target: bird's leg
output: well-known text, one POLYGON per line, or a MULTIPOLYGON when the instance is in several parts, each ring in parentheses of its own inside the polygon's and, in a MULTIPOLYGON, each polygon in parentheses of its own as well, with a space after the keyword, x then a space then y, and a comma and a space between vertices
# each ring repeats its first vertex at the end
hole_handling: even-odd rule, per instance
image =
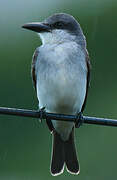
POLYGON ((43 108, 39 109, 40 117, 40 122, 42 122, 43 116, 43 115, 46 111, 45 112, 45 107, 41 107, 43 108))
POLYGON ((78 112, 80 113, 77 113, 75 123, 75 127, 78 128, 83 124, 83 120, 84 121, 82 112, 78 112))

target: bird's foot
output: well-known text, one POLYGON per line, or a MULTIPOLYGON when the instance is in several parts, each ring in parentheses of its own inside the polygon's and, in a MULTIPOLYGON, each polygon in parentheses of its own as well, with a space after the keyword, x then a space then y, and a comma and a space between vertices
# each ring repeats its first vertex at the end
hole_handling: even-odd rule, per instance
POLYGON ((41 107, 43 108, 39 109, 40 117, 40 122, 42 122, 43 116, 46 111, 45 112, 45 107, 41 107))
POLYGON ((79 112, 76 116, 75 124, 75 128, 79 128, 83 123, 83 121, 84 121, 82 112, 79 112))

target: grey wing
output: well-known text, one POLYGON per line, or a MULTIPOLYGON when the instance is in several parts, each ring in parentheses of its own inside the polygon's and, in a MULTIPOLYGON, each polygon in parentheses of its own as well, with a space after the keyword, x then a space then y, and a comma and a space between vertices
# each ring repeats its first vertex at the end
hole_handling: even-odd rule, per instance
MULTIPOLYGON (((36 74, 36 62, 39 55, 39 48, 37 48, 34 53, 32 60, 32 66, 31 71, 33 83, 35 89, 36 91, 36 83, 37 79, 36 74)), ((51 132, 54 130, 53 124, 52 123, 50 119, 48 120, 47 118, 46 121, 48 127, 51 132)))
POLYGON ((90 70, 91 68, 90 61, 89 57, 88 52, 89 51, 85 50, 86 54, 86 58, 87 70, 87 79, 86 92, 85 99, 82 107, 81 112, 83 112, 85 107, 88 93, 88 91, 90 83, 90 70))
POLYGON ((36 90, 36 78, 37 80, 36 75, 36 66, 35 68, 36 64, 37 58, 39 54, 39 49, 37 48, 34 53, 33 55, 32 62, 31 71, 32 79, 35 90, 36 90))

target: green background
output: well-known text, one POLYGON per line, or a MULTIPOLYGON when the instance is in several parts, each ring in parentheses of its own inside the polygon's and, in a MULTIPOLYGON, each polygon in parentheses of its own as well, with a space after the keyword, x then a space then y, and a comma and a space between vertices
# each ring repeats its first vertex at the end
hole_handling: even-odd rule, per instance
MULTIPOLYGON (((71 14, 79 21, 81 25, 87 40, 87 46, 90 56, 92 66, 91 83, 87 104, 84 115, 113 118, 117 119, 117 1, 111 0, 24 0, 11 0, 0 0, 0 106, 15 107, 17 108, 38 109, 38 103, 34 89, 32 85, 31 75, 30 71, 32 55, 36 47, 41 44, 40 40, 34 32, 30 32, 20 28, 25 22, 37 21, 41 21, 48 16, 58 12, 65 12, 71 14)), ((61 176, 56 177, 52 177, 49 171, 51 152, 51 135, 44 122, 41 125, 37 119, 19 117, 6 116, 0 115, 0 179, 5 180, 45 180, 56 178, 58 180, 72 179, 87 180, 108 180, 117 178, 117 129, 113 127, 108 127, 92 125, 84 125, 79 129, 76 130, 76 141, 80 162, 81 170, 80 175, 77 176, 71 175, 65 171, 61 176)))

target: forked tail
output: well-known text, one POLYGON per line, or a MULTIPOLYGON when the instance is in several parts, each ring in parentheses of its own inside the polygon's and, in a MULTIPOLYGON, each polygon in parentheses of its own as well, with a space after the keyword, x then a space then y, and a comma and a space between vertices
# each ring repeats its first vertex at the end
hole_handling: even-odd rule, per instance
POLYGON ((71 133, 70 134, 69 139, 67 141, 63 141, 60 136, 55 130, 53 133, 53 150, 52 155, 51 168, 51 172, 53 176, 55 176, 61 174, 64 170, 64 164, 66 164, 66 168, 68 171, 69 172, 73 174, 79 174, 79 165, 77 157, 75 145, 74 140, 74 128, 73 128, 71 133))

